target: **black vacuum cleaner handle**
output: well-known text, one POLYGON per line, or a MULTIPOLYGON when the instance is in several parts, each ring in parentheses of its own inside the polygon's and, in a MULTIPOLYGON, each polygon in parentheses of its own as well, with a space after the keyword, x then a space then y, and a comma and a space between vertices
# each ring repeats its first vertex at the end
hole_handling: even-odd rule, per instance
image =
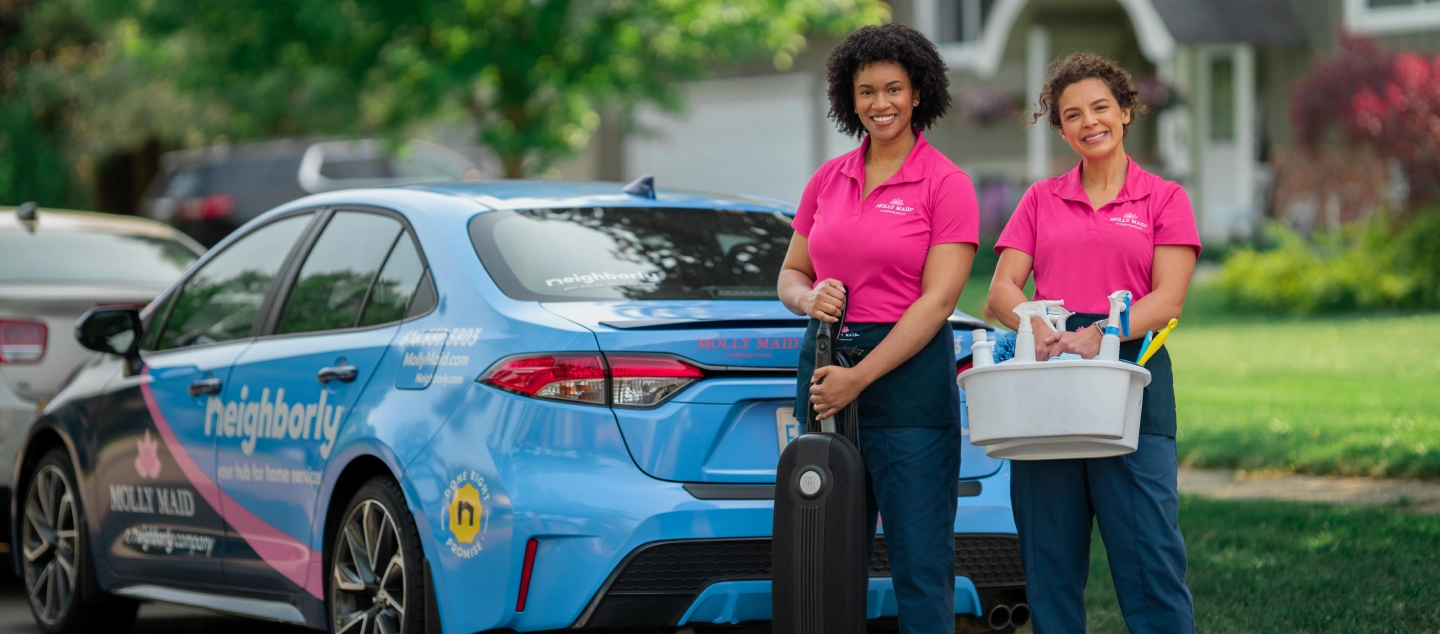
MULTIPOLYGON (((835 363, 834 351, 836 334, 843 332, 845 319, 849 303, 848 289, 842 283, 842 290, 846 295, 839 318, 834 324, 820 320, 815 339, 815 369, 829 366, 835 363)), ((817 413, 812 405, 807 408, 807 419, 806 423, 807 431, 812 433, 821 431, 821 421, 816 418, 817 413)))

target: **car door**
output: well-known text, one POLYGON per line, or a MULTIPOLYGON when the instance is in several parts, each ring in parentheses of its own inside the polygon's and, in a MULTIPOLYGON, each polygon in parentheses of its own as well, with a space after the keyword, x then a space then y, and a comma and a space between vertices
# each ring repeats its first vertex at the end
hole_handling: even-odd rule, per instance
POLYGON ((319 589, 321 580, 308 577, 320 561, 317 501, 324 466, 334 454, 344 424, 364 424, 352 410, 396 332, 424 269, 417 245, 397 215, 377 211, 340 210, 333 213, 281 292, 265 334, 239 356, 225 391, 227 402, 244 403, 245 416, 235 435, 221 438, 217 448, 222 489, 229 512, 255 519, 253 527, 232 523, 229 528, 251 548, 228 553, 223 564, 227 583, 259 589, 319 589))
POLYGON ((252 342, 267 295, 289 255, 314 218, 313 212, 284 217, 248 233, 196 269, 162 301, 142 342, 142 370, 124 375, 110 388, 111 400, 95 427, 96 468, 95 482, 100 530, 95 543, 114 571, 148 577, 213 583, 222 581, 221 559, 228 545, 215 477, 215 435, 233 421, 218 397, 236 358, 252 342))

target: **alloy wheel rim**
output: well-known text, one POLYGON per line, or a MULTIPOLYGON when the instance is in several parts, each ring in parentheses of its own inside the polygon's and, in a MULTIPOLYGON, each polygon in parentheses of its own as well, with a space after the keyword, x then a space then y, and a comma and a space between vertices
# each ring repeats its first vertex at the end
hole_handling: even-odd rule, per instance
POLYGON ((78 513, 68 480, 56 465, 46 465, 31 481, 25 504, 25 521, 22 526, 22 543, 26 589, 34 614, 46 625, 56 624, 64 617, 74 597, 77 583, 76 557, 78 548, 78 513))
POLYGON ((405 618, 405 569, 399 533, 390 514, 378 500, 367 499, 355 508, 345 520, 339 542, 335 546, 331 595, 332 619, 337 634, 399 634, 403 629, 405 618))

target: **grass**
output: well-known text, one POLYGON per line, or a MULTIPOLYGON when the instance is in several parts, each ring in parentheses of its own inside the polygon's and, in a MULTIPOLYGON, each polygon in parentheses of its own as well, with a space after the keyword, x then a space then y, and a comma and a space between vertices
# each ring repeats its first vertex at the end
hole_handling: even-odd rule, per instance
POLYGON ((1440 365, 1440 315, 1359 317, 1263 322, 1181 324, 1170 340, 1179 410, 1179 446, 1182 462, 1197 466, 1393 477, 1440 477, 1440 365))
MULTIPOLYGON (((1440 629, 1440 584, 1435 583, 1435 572, 1440 569, 1440 518, 1383 508, 1338 507, 1282 502, 1235 502, 1183 497, 1180 523, 1186 540, 1189 563, 1188 582, 1196 603, 1196 632, 1434 632, 1440 629)), ((1093 540, 1090 581, 1086 591, 1089 632, 1127 632, 1113 590, 1105 552, 1097 530, 1093 540)))
MULTIPOLYGON (((1302 319, 1246 314, 1225 308, 1214 289, 1199 284, 1191 291, 1181 323, 1169 340, 1176 380, 1180 460, 1190 466, 1366 476, 1440 478, 1440 322, 1440 314, 1402 315, 1352 315, 1302 319)), ((972 278, 960 303, 960 309, 979 316, 988 280, 972 278)))

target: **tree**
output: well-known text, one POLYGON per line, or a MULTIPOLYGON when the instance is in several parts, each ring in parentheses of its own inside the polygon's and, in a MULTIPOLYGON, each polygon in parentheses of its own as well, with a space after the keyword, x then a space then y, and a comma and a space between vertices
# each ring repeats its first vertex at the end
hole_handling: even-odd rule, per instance
POLYGON ((878 0, 428 0, 400 3, 389 0, 293 0, 280 11, 270 2, 197 3, 190 0, 155 0, 138 4, 125 0, 97 0, 116 16, 133 15, 151 47, 185 51, 173 76, 179 88, 226 105, 236 117, 223 132, 241 138, 313 132, 401 134, 416 122, 443 115, 469 117, 479 128, 479 141, 497 152, 509 177, 540 173, 557 159, 580 151, 598 126, 603 107, 626 109, 644 101, 672 109, 680 107, 676 82, 702 77, 720 62, 767 56, 778 69, 787 69, 811 32, 841 33, 888 18, 888 6, 878 0))
POLYGON ((1297 140, 1305 147, 1312 148, 1326 141, 1328 135, 1340 133, 1347 142, 1368 144, 1382 157, 1398 161, 1409 187, 1409 202, 1412 208, 1440 197, 1440 55, 1428 58, 1409 52, 1396 53, 1383 50, 1373 41, 1352 36, 1344 36, 1337 57, 1317 61, 1310 73, 1298 80, 1292 88, 1291 118, 1294 122, 1297 140))

